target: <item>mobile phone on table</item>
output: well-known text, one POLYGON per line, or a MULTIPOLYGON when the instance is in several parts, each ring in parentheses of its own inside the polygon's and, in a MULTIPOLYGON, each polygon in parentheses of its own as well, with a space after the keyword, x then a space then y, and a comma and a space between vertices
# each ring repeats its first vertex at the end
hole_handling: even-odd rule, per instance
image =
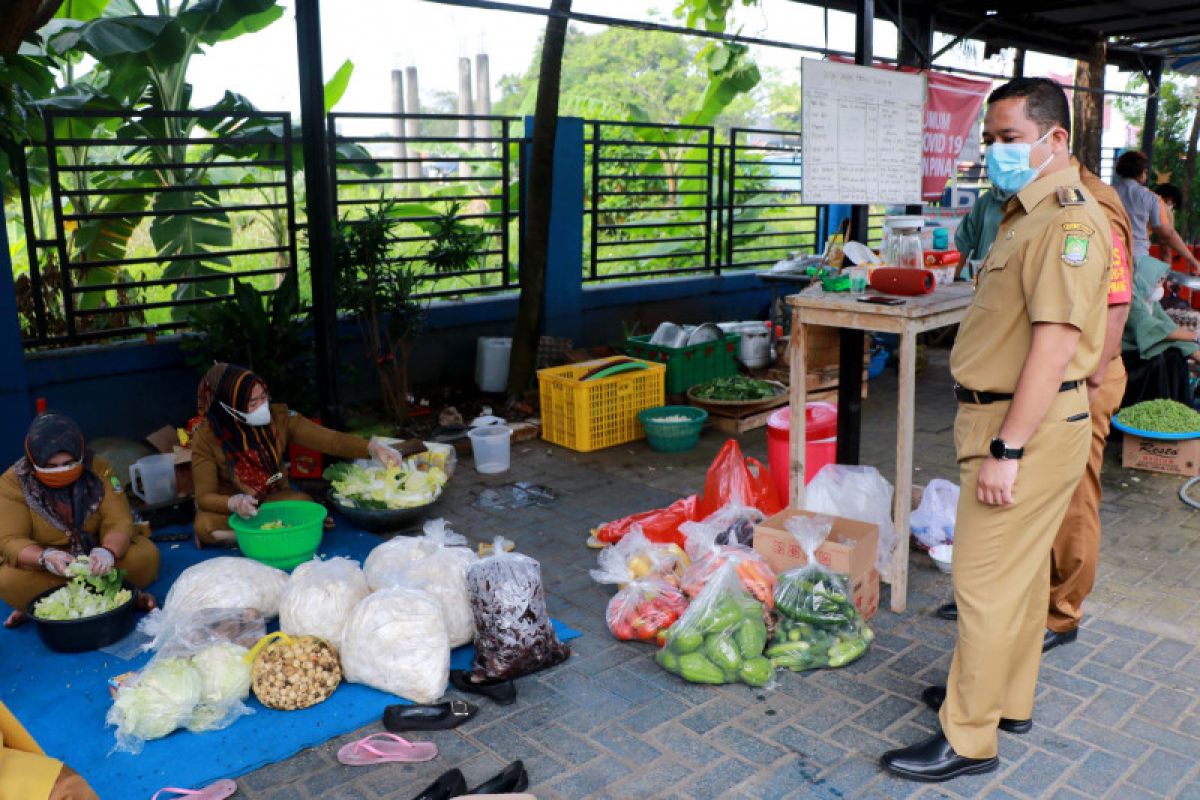
POLYGON ((870 296, 857 298, 857 302, 891 306, 900 305, 906 302, 902 299, 892 297, 876 296, 870 296))

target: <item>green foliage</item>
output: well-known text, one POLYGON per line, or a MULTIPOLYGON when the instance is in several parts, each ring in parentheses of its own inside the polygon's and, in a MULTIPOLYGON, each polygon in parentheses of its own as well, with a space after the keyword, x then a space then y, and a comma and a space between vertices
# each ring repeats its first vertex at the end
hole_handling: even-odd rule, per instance
POLYGON ((272 294, 264 295, 244 281, 234 281, 232 301, 196 307, 189 315, 189 322, 198 335, 185 339, 183 347, 188 356, 188 363, 203 373, 216 361, 235 363, 251 369, 267 383, 274 397, 303 412, 315 411, 314 374, 307 333, 311 318, 300 302, 296 273, 290 272, 272 294))
POLYGON ((354 64, 350 59, 346 59, 330 79, 324 86, 324 110, 326 114, 330 113, 343 97, 348 87, 354 68, 354 64))
POLYGON ((461 203, 452 201, 436 219, 425 226, 431 238, 425 259, 437 274, 447 274, 463 272, 474 268, 479 260, 479 251, 483 249, 487 239, 487 233, 476 226, 466 224, 460 218, 461 203))

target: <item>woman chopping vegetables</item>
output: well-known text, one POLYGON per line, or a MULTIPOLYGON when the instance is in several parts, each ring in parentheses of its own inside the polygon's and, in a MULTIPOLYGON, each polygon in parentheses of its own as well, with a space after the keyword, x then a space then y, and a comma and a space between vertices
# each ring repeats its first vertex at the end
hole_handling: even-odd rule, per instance
POLYGON ((284 404, 270 404, 267 385, 248 369, 218 362, 206 373, 198 388, 198 414, 205 419, 195 430, 192 445, 192 465, 197 511, 194 526, 196 546, 232 546, 237 538, 229 523, 231 513, 243 518, 254 518, 261 503, 288 500, 312 500, 307 494, 290 490, 284 471, 284 456, 290 443, 342 458, 373 458, 390 467, 402 461, 401 453, 380 442, 326 429, 291 411, 284 404))
MULTIPOLYGON (((121 483, 108 463, 86 450, 82 432, 73 419, 51 411, 35 418, 25 438, 25 455, 0 477, 0 598, 15 609, 4 624, 10 628, 26 620, 25 608, 35 596, 65 584, 67 569, 78 555, 88 557, 92 575, 104 575, 116 568, 125 569, 129 581, 143 589, 157 577, 160 553, 148 539, 133 533, 133 516, 121 489, 121 483)), ((146 610, 155 607, 154 598, 142 592, 138 604, 146 610)))

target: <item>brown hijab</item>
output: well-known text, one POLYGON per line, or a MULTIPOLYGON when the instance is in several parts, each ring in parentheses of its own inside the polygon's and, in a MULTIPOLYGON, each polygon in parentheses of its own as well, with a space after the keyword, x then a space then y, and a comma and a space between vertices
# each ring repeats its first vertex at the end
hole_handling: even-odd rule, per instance
POLYGON ((95 537, 82 531, 84 523, 99 508, 104 496, 103 480, 92 470, 92 453, 86 450, 82 431, 74 421, 62 414, 48 412, 35 417, 25 439, 26 456, 16 462, 14 469, 25 500, 30 510, 67 535, 71 552, 76 555, 89 553, 96 545, 95 537), (69 453, 74 461, 82 463, 82 472, 74 482, 57 488, 48 485, 39 479, 36 467, 47 467, 51 458, 62 452, 69 453))

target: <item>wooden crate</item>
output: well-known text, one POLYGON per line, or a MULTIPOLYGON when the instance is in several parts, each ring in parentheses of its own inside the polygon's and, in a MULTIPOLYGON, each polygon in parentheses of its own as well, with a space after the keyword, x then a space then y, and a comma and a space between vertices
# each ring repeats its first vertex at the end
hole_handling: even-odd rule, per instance
POLYGON ((759 407, 755 410, 750 412, 743 412, 720 410, 708 407, 709 421, 719 431, 728 435, 736 435, 765 426, 771 414, 788 403, 788 394, 781 394, 768 408, 759 407))

